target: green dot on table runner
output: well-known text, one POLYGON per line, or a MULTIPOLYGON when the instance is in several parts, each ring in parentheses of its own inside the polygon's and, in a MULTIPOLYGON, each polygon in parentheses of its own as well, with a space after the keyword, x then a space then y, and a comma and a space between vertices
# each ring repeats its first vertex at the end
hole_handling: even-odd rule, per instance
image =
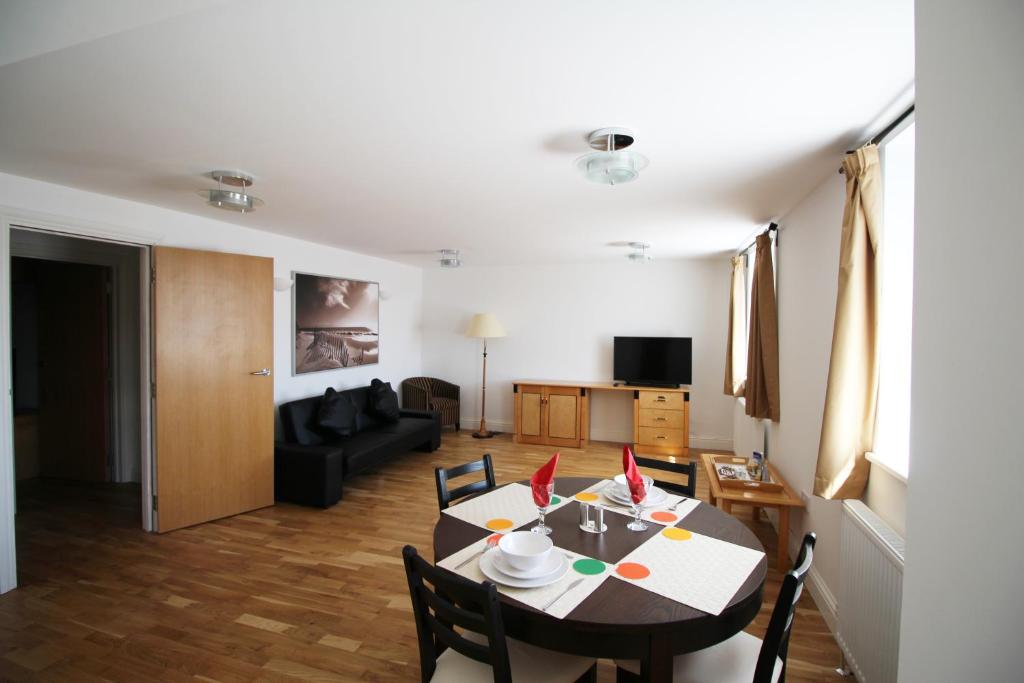
POLYGON ((549 505, 556 505, 560 503, 561 501, 560 497, 556 496, 552 496, 550 499, 549 505))
POLYGON ((574 561, 573 565, 573 569, 580 574, 589 575, 595 575, 603 573, 605 570, 606 565, 602 562, 598 560, 585 558, 574 561))

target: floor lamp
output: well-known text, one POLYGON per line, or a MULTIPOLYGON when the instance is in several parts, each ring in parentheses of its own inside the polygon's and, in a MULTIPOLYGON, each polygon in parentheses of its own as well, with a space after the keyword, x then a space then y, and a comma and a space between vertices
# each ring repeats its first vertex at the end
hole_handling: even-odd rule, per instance
POLYGON ((487 357, 487 339, 507 336, 505 330, 493 313, 483 313, 474 315, 464 335, 473 338, 480 338, 484 339, 483 354, 483 372, 481 402, 481 416, 479 430, 471 434, 476 438, 492 438, 496 433, 487 430, 485 418, 486 412, 486 379, 487 357))

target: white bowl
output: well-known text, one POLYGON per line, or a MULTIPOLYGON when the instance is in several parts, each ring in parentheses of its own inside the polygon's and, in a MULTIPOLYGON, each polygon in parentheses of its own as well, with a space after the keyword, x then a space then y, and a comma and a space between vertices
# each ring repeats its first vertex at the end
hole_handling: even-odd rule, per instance
POLYGON ((548 536, 527 531, 518 531, 505 534, 500 540, 498 546, 503 555, 503 559, 514 569, 526 572, 535 570, 543 566, 553 547, 553 542, 548 536))
MULTIPOLYGON (((614 488, 625 497, 630 495, 628 485, 625 474, 619 474, 614 477, 614 488)), ((640 475, 645 485, 645 490, 649 492, 653 484, 653 478, 647 475, 640 475)))

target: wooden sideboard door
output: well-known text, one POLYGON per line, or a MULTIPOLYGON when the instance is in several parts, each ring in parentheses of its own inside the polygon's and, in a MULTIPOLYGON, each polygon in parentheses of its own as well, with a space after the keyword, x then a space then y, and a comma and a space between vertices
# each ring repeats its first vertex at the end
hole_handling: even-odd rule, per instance
POLYGON ((545 391, 545 398, 546 444, 576 448, 580 447, 580 418, 581 398, 579 389, 572 387, 547 387, 545 391))
POLYGON ((517 431, 520 443, 545 444, 546 439, 543 427, 544 419, 544 388, 538 386, 520 385, 518 391, 519 395, 518 404, 518 420, 517 431))
POLYGON ((541 386, 535 385, 517 385, 515 403, 515 432, 518 443, 550 445, 579 448, 581 440, 581 418, 582 406, 581 393, 578 388, 541 386))

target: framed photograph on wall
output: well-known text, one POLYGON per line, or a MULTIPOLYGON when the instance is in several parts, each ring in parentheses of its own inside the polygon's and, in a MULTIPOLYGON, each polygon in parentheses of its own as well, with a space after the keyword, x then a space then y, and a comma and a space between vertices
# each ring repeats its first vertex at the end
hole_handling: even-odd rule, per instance
POLYGON ((335 369, 375 364, 379 362, 379 283, 303 273, 293 272, 293 325, 295 336, 293 351, 293 374, 297 375, 335 369))

